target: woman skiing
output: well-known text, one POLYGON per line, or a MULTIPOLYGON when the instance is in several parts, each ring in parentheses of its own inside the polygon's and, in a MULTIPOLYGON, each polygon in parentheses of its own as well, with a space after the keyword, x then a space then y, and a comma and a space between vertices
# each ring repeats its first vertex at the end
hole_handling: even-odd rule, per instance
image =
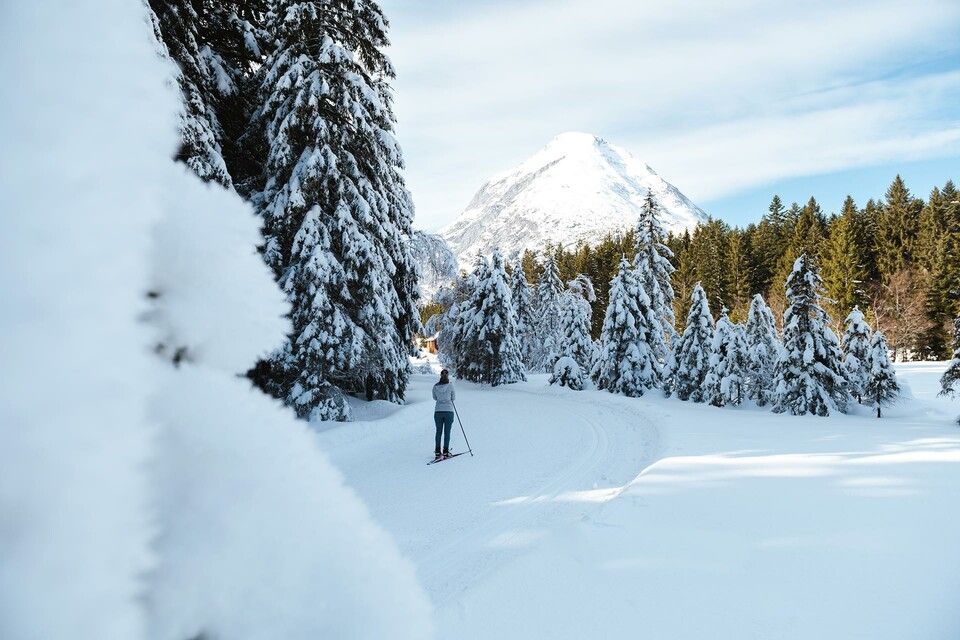
POLYGON ((454 419, 454 411, 455 389, 449 378, 449 373, 447 369, 442 369, 439 382, 434 385, 432 393, 436 404, 434 417, 436 426, 435 455, 437 459, 450 456, 449 447, 450 433, 454 419), (441 454, 441 435, 444 435, 443 448, 441 454))

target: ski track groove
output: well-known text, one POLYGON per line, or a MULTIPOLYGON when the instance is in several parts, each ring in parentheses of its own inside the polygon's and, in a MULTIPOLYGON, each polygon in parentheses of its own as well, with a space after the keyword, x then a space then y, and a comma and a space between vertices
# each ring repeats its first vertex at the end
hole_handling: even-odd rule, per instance
MULTIPOLYGON (((582 399, 567 398, 557 395, 566 405, 565 414, 576 416, 577 421, 590 429, 590 445, 586 453, 564 471, 550 479, 519 502, 504 507, 505 511, 480 525, 448 541, 434 551, 419 560, 421 581, 432 595, 435 606, 440 607, 495 568, 498 563, 486 561, 491 554, 510 552, 506 550, 492 551, 488 545, 493 539, 516 540, 516 533, 508 534, 511 529, 516 529, 533 518, 535 513, 556 505, 555 499, 582 479, 588 478, 589 474, 600 465, 609 450, 610 436, 607 426, 595 417, 596 411, 584 411, 582 399), (480 566, 469 572, 462 570, 472 564, 480 566), (470 575, 469 579, 462 579, 463 575, 470 575)), ((652 442, 646 438, 641 438, 644 451, 640 461, 642 468, 636 470, 637 475, 657 459, 657 451, 651 451, 649 446, 658 440, 655 426, 647 417, 627 407, 612 407, 616 412, 633 420, 643 422, 647 432, 653 432, 652 442)), ((585 506, 581 511, 586 512, 599 508, 599 504, 592 507, 585 506)), ((518 389, 512 392, 536 394, 530 391, 518 389)))

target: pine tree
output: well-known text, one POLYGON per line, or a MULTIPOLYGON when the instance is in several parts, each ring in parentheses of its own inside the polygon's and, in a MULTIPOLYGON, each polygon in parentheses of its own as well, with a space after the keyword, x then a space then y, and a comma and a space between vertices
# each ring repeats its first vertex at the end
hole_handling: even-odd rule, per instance
POLYGON ((864 390, 864 396, 875 405, 877 412, 877 417, 881 418, 881 406, 890 404, 896 400, 901 392, 896 379, 896 375, 890 360, 886 340, 882 332, 878 330, 873 334, 870 346, 870 374, 868 382, 864 390))
POLYGON ((217 84, 216 69, 211 68, 210 61, 201 52, 204 46, 199 33, 201 18, 191 0, 150 0, 149 4, 155 17, 154 26, 158 42, 162 43, 170 57, 177 63, 179 70, 177 80, 182 99, 183 109, 180 119, 181 146, 176 155, 176 159, 182 161, 201 179, 215 181, 226 187, 232 187, 232 180, 223 157, 222 144, 224 133, 215 109, 213 91, 217 84))
POLYGON ((511 296, 502 257, 499 251, 495 250, 489 263, 484 259, 478 271, 476 288, 465 309, 459 315, 461 325, 458 332, 462 341, 456 365, 457 375, 464 379, 496 386, 526 380, 511 302, 511 296))
POLYGON ((294 405, 301 416, 344 418, 337 408, 320 408, 316 389, 328 382, 344 391, 401 402, 409 375, 408 353, 414 332, 419 328, 417 272, 409 246, 413 209, 401 176, 402 154, 393 136, 392 100, 389 81, 395 74, 383 51, 387 44, 385 20, 374 2, 278 0, 267 17, 266 30, 276 46, 259 70, 261 108, 251 125, 265 130, 268 151, 265 188, 255 198, 264 219, 264 256, 292 304, 293 331, 289 346, 278 355, 284 362, 266 374, 273 379, 264 385, 294 405))
POLYGON ((584 390, 586 381, 584 371, 574 359, 568 356, 561 356, 555 363, 548 383, 552 385, 565 386, 575 391, 584 390))
POLYGON ((674 394, 682 400, 704 402, 704 381, 708 372, 714 337, 715 327, 704 290, 698 283, 694 288, 684 331, 676 344, 664 373, 666 394, 674 394))
POLYGON ((593 355, 590 320, 592 312, 590 301, 595 300, 592 285, 586 276, 581 275, 568 284, 568 288, 560 297, 561 314, 560 319, 561 332, 558 352, 559 357, 552 367, 553 374, 549 382, 564 385, 563 380, 569 380, 571 388, 578 390, 583 388, 585 378, 590 369, 593 355), (566 359, 571 359, 576 366, 572 366, 566 359))
POLYGON ((866 275, 863 265, 862 234, 859 228, 860 223, 859 214, 852 197, 847 196, 842 213, 830 227, 830 236, 825 246, 823 265, 824 282, 827 293, 834 302, 834 309, 847 310, 866 302, 866 292, 864 286, 866 275))
POLYGON ((781 349, 774 318, 769 308, 760 294, 756 294, 752 300, 745 331, 746 355, 746 396, 762 407, 772 402, 774 390, 774 376, 781 349))
POLYGON ((768 208, 768 213, 764 215, 756 229, 753 241, 755 260, 752 266, 753 291, 769 291, 776 274, 779 262, 786 246, 786 213, 785 208, 779 196, 775 195, 768 208))
MULTIPOLYGON (((671 279, 675 291, 674 318, 687 318, 692 293, 696 284, 694 263, 690 254, 692 241, 689 229, 685 229, 682 235, 668 237, 668 242, 674 254, 677 267, 671 279)), ((676 344, 672 343, 672 348, 676 348, 676 344)))
POLYGON ((482 259, 475 263, 473 272, 463 274, 448 287, 443 287, 436 293, 435 298, 447 310, 436 315, 428 321, 425 330, 429 333, 437 333, 438 359, 444 367, 450 369, 455 376, 459 376, 456 367, 464 342, 461 332, 464 322, 460 315, 465 316, 470 313, 469 304, 476 290, 478 280, 482 273, 485 265, 482 259))
POLYGON ((850 394, 861 403, 871 377, 872 328, 864 321, 864 317, 857 306, 846 318, 847 327, 841 342, 841 346, 844 352, 843 371, 848 382, 850 394))
POLYGON ((707 223, 699 225, 694 230, 690 255, 695 265, 695 274, 704 290, 711 305, 715 308, 721 308, 729 303, 729 295, 727 277, 728 270, 725 258, 728 252, 729 244, 729 227, 721 221, 710 219, 707 223))
POLYGON ((550 372, 558 354, 560 338, 560 296, 563 291, 563 286, 556 263, 552 255, 548 254, 544 263, 544 267, 537 284, 535 299, 535 311, 537 315, 536 328, 536 338, 533 345, 532 365, 531 370, 541 372, 550 372))
POLYGON ((706 402, 714 406, 740 405, 745 397, 746 387, 746 347, 742 327, 730 321, 727 309, 724 307, 717 322, 712 345, 708 372, 704 380, 706 402))
POLYGON ((634 397, 641 396, 645 391, 658 385, 661 375, 659 362, 649 346, 652 336, 663 331, 658 319, 652 313, 649 299, 637 280, 629 262, 624 257, 621 261, 617 275, 611 283, 608 305, 600 339, 599 352, 591 373, 592 378, 599 389, 634 397))
POLYGON ((535 318, 532 307, 530 290, 521 262, 517 260, 511 276, 511 304, 516 322, 518 340, 521 346, 522 357, 525 367, 530 368, 532 364, 533 349, 535 341, 535 318))
MULTIPOLYGON (((675 270, 670 261, 674 257, 673 253, 665 243, 665 235, 658 219, 658 206, 652 194, 648 192, 635 228, 636 239, 634 265, 639 280, 650 302, 652 311, 660 321, 666 332, 666 339, 671 341, 675 340, 674 291, 671 285, 671 276, 675 270)), ((661 362, 665 362, 669 348, 668 343, 655 337, 655 341, 651 346, 661 362)))
POLYGON ((877 231, 878 263, 880 274, 886 282, 897 272, 905 268, 915 258, 919 218, 922 202, 914 199, 901 177, 898 174, 886 192, 886 199, 878 217, 877 231))
POLYGON ((936 210, 935 220, 936 228, 933 233, 934 252, 929 287, 926 297, 927 312, 932 324, 931 335, 925 340, 929 357, 940 358, 950 353, 949 345, 950 321, 956 314, 960 313, 960 197, 952 181, 948 181, 942 191, 936 190, 931 195, 931 207, 936 210), (940 200, 935 207, 933 201, 936 195, 940 200))
POLYGON ((805 253, 795 261, 793 270, 786 283, 786 297, 789 305, 784 314, 783 347, 776 369, 776 387, 773 409, 776 413, 789 412, 795 415, 813 414, 825 417, 833 411, 845 412, 848 395, 846 381, 842 374, 842 355, 838 340, 829 326, 830 319, 820 305, 822 281, 812 261, 805 253))
POLYGON ((942 389, 938 395, 954 398, 960 391, 960 316, 953 321, 954 334, 953 341, 953 355, 946 371, 942 376, 940 381, 942 389))
POLYGON ((726 259, 726 277, 728 297, 734 318, 743 317, 746 313, 747 301, 750 293, 748 255, 748 250, 744 233, 738 229, 731 229, 728 243, 729 249, 726 259))

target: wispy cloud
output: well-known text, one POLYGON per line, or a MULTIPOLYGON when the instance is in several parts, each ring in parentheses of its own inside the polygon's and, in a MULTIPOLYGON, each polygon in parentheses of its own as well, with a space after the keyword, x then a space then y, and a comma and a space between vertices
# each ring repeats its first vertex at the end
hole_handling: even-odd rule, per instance
POLYGON ((765 0, 689 0, 667 3, 602 0, 496 3, 445 3, 410 0, 382 0, 392 23, 392 56, 400 74, 396 87, 400 139, 406 151, 409 183, 418 207, 418 226, 433 227, 451 221, 488 176, 523 160, 555 135, 566 130, 589 130, 631 150, 695 200, 723 196, 777 179, 879 163, 960 153, 960 46, 955 35, 960 24, 960 4, 954 0, 883 0, 772 2, 765 0))

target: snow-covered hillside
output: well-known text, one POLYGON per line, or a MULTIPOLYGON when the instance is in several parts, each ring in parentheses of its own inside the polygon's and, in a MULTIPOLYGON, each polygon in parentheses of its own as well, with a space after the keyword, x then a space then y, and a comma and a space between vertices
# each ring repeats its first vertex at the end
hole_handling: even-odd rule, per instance
MULTIPOLYGON (((418 570, 419 577, 435 606, 439 638, 606 638, 835 640, 854 639, 960 638, 955 599, 960 591, 960 519, 955 506, 960 477, 960 432, 952 422, 960 405, 935 396, 945 363, 897 364, 907 397, 877 419, 866 407, 828 418, 783 416, 747 407, 723 409, 666 398, 656 391, 635 399, 594 391, 574 392, 547 386, 545 375, 532 376, 530 382, 493 388, 457 382, 459 411, 474 453, 427 467, 433 447, 432 376, 415 376, 405 408, 378 402, 356 410, 359 422, 320 433, 320 443, 418 570)), ((460 427, 454 426, 453 450, 464 450, 460 427)))
POLYGON ((493 177, 483 186, 457 220, 440 231, 462 264, 469 264, 471 258, 478 253, 488 254, 498 246, 508 259, 528 248, 539 252, 547 241, 572 246, 579 240, 595 243, 611 232, 622 231, 633 226, 647 192, 652 193, 661 209, 661 221, 666 230, 679 231, 706 220, 706 214, 652 169, 622 148, 586 133, 566 133, 556 137, 545 147, 519 166, 493 177))

